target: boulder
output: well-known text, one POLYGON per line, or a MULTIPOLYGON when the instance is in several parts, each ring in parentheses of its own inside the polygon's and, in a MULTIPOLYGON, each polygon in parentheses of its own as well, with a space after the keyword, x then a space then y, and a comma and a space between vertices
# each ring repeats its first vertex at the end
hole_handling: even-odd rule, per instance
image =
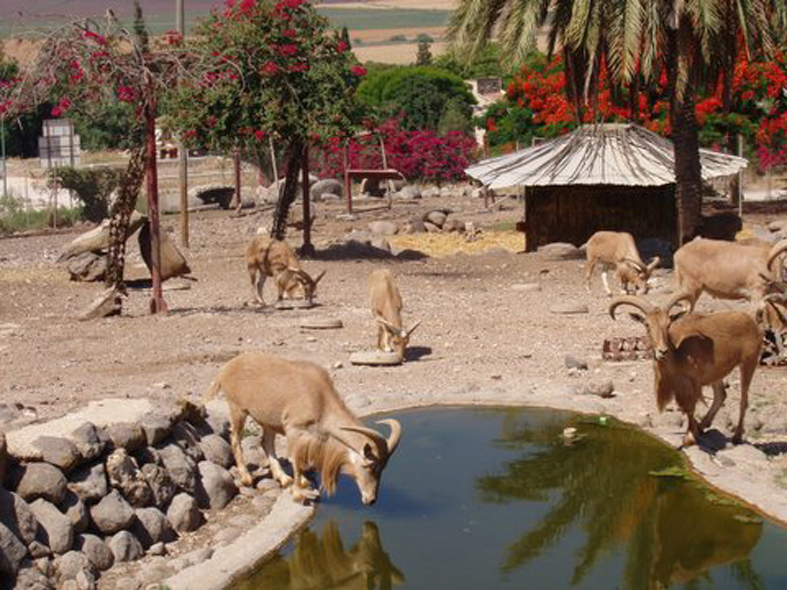
POLYGON ((171 440, 181 448, 191 460, 197 463, 203 460, 204 456, 199 444, 199 435, 194 426, 187 421, 181 421, 173 426, 171 432, 171 440))
POLYGON ((210 434, 205 436, 200 440, 199 444, 206 460, 217 464, 228 470, 234 463, 234 458, 231 447, 227 441, 217 434, 210 434))
MULTIPOLYGON (((209 404, 206 409, 207 413, 204 422, 212 433, 216 434, 228 440, 230 433, 230 425, 229 416, 226 407, 226 403, 222 406, 209 404)), ((207 432, 203 434, 209 434, 207 432)))
POLYGON ((85 531, 89 525, 90 521, 89 513, 83 501, 73 492, 69 491, 61 504, 60 508, 72 524, 76 533, 81 533, 85 531))
POLYGON ((154 413, 151 413, 144 416, 140 421, 148 446, 155 446, 165 439, 169 434, 171 424, 168 418, 154 413))
POLYGON ((569 243, 556 242, 540 246, 536 252, 548 260, 566 260, 579 259, 583 257, 582 253, 579 248, 569 243))
POLYGON ((54 563, 54 567, 59 585, 69 580, 77 580, 81 575, 95 579, 97 572, 97 568, 90 560, 87 555, 79 551, 74 550, 66 553, 58 557, 54 563))
POLYGON ((75 549, 83 553, 97 570, 104 571, 112 567, 114 560, 114 556, 112 552, 101 538, 95 535, 89 534, 84 534, 78 536, 75 542, 75 549))
POLYGON ((398 228, 395 222, 384 220, 378 220, 376 221, 369 222, 368 226, 369 232, 374 235, 383 236, 393 236, 398 232, 398 228))
POLYGON ((458 219, 452 217, 447 219, 442 228, 443 231, 450 232, 465 233, 465 222, 461 221, 458 219))
POLYGON ((374 237, 370 242, 370 246, 378 250, 389 254, 393 251, 389 241, 382 237, 374 237))
POLYGON ((37 566, 31 565, 20 570, 16 578, 16 582, 14 588, 21 590, 55 590, 55 585, 50 575, 42 573, 37 566))
POLYGON ((419 187, 415 185, 406 185, 400 189, 398 193, 400 198, 407 199, 420 199, 422 195, 419 187))
MULTIPOLYGON (((82 234, 72 241, 64 250, 58 259, 59 263, 70 259, 84 252, 96 252, 105 251, 109 246, 109 241, 110 219, 105 219, 95 228, 82 234)), ((126 235, 126 239, 135 233, 139 228, 147 219, 145 216, 134 210, 131 216, 128 229, 126 235)))
POLYGON ((324 195, 334 195, 340 197, 343 195, 343 183, 336 179, 328 178, 319 180, 311 185, 310 192, 312 200, 321 200, 324 195))
POLYGON ((0 573, 12 577, 17 574, 27 554, 27 549, 20 539, 14 535, 8 527, 0 522, 0 573))
POLYGON ((66 473, 75 467, 82 459, 82 457, 74 443, 67 439, 61 437, 43 436, 33 441, 32 446, 40 452, 43 461, 54 465, 66 473))
POLYGON ((39 498, 43 498, 55 504, 59 504, 65 496, 67 479, 61 470, 49 463, 27 463, 21 467, 21 476, 15 491, 25 500, 29 502, 39 498))
POLYGON ((136 422, 115 422, 106 427, 106 431, 115 449, 123 448, 130 452, 134 451, 146 445, 146 436, 140 424, 136 422))
POLYGON ((107 541, 107 545, 113 554, 115 563, 135 561, 144 555, 144 550, 139 540, 133 534, 128 531, 120 531, 114 535, 107 541))
POLYGON ((39 533, 41 542, 47 545, 54 553, 61 554, 68 552, 73 547, 74 535, 74 527, 70 520, 51 503, 39 497, 29 506, 40 526, 39 533))
POLYGON ((139 507, 150 505, 154 500, 154 495, 143 474, 138 467, 136 461, 130 457, 125 449, 119 447, 106 459, 106 470, 111 485, 119 490, 132 506, 139 507))
POLYGON ((199 510, 197 502, 193 497, 185 493, 178 493, 173 499, 167 511, 167 518, 172 526, 177 532, 182 533, 192 531, 199 527, 202 522, 202 516, 199 510))
POLYGON ((107 261, 107 254, 100 252, 84 252, 68 260, 66 267, 71 281, 90 282, 103 281, 106 275, 107 261))
POLYGON ((117 490, 113 490, 98 503, 90 508, 90 512, 91 518, 96 528, 104 535, 110 535, 115 533, 130 526, 134 519, 134 510, 129 504, 120 494, 117 490))
POLYGON ((174 532, 165 514, 156 508, 142 508, 135 511, 136 519, 132 526, 131 531, 140 542, 145 549, 159 542, 169 542, 175 539, 174 532))
POLYGON ((407 223, 408 231, 405 233, 422 233, 426 231, 426 228, 423 219, 419 218, 413 218, 407 223))
POLYGON ((18 495, 0 488, 0 523, 5 526, 26 545, 33 543, 36 538, 39 526, 37 521, 27 502, 26 502, 18 495))
POLYGON ((177 487, 165 468, 156 464, 150 463, 142 466, 142 472, 153 494, 154 504, 161 509, 167 505, 177 492, 177 487))
POLYGON ((178 488, 188 493, 194 493, 196 489, 196 465, 177 444, 171 443, 159 449, 159 452, 164 466, 172 480, 178 488))
POLYGON ((429 212, 424 215, 423 220, 430 223, 439 228, 442 228, 446 221, 447 217, 447 213, 441 210, 434 210, 429 212))
POLYGON ((97 502, 109 493, 109 487, 107 481, 106 471, 102 462, 91 466, 86 466, 75 471, 70 476, 70 480, 67 485, 69 489, 85 502, 90 503, 97 502))
POLYGON ((441 228, 433 223, 432 223, 428 221, 423 221, 423 226, 426 232, 429 233, 437 233, 441 232, 441 228))
POLYGON ((93 423, 87 422, 72 432, 71 439, 79 452, 86 461, 92 461, 98 458, 104 451, 109 438, 104 430, 95 426, 93 423))
POLYGON ((578 358, 572 355, 565 355, 564 360, 564 366, 569 369, 586 370, 588 369, 588 365, 586 361, 578 358))
POLYGON ((201 461, 198 466, 200 477, 197 489, 197 500, 200 507, 206 509, 215 510, 219 510, 223 508, 234 498, 238 491, 231 475, 227 469, 209 461, 201 461))
POLYGON ((432 186, 421 191, 422 198, 431 198, 440 196, 440 189, 436 187, 432 186))

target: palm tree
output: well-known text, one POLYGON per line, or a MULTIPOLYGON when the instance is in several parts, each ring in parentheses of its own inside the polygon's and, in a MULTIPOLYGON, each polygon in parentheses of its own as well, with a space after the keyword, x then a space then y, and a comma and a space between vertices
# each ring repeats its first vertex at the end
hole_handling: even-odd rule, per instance
POLYGON ((769 17, 784 10, 784 0, 606 0, 462 0, 449 25, 449 39, 473 54, 495 35, 505 52, 518 60, 533 49, 536 31, 547 27, 549 54, 559 46, 565 57, 568 96, 578 105, 582 97, 592 99, 602 62, 608 65, 612 80, 621 85, 628 84, 640 77, 653 84, 666 71, 670 98, 670 116, 675 153, 676 195, 679 213, 678 232, 681 241, 692 235, 701 215, 701 175, 694 95, 696 90, 723 79, 726 88, 731 86, 735 57, 740 50, 769 52, 772 48, 769 17))

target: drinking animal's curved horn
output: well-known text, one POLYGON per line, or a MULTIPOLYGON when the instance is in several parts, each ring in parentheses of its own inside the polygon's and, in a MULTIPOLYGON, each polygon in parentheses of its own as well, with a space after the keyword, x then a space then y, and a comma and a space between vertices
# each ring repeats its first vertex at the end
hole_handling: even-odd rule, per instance
POLYGON ((660 264, 661 260, 659 256, 655 256, 651 261, 646 267, 647 272, 651 272, 660 264))
POLYGON ((651 303, 643 298, 629 295, 625 295, 617 298, 612 301, 609 306, 609 313, 613 320, 616 320, 615 311, 619 306, 628 305, 634 307, 645 313, 651 312, 655 310, 655 306, 651 303))
POLYGON ((773 246, 769 252, 767 263, 767 267, 769 271, 773 272, 772 266, 773 262, 782 254, 787 250, 787 240, 782 240, 773 246))
POLYGON ((381 317, 377 316, 374 319, 390 332, 395 335, 401 335, 401 329, 390 322, 381 317))
POLYGON ((639 261, 632 258, 626 257, 624 261, 635 267, 638 271, 642 272, 645 271, 646 267, 639 261))
POLYGON ((404 336, 405 338, 409 338, 412 334, 419 326, 421 324, 421 320, 419 320, 405 332, 404 336))
POLYGON ((344 426, 340 428, 347 431, 359 433, 364 435, 371 439, 377 450, 377 457, 380 459, 385 459, 388 455, 388 442, 380 433, 372 429, 362 426, 344 426))
POLYGON ((391 432, 386 442, 387 442, 388 456, 392 455, 400 442, 402 429, 400 423, 394 419, 386 419, 377 421, 378 424, 384 424, 390 426, 391 432))
POLYGON ((315 287, 324 276, 326 274, 326 270, 324 270, 320 272, 313 280, 315 287))
POLYGON ((694 305, 694 301, 692 297, 687 293, 683 292, 679 292, 671 297, 667 302, 663 308, 669 313, 673 307, 682 301, 688 302, 689 306, 688 310, 689 312, 693 311, 694 305))

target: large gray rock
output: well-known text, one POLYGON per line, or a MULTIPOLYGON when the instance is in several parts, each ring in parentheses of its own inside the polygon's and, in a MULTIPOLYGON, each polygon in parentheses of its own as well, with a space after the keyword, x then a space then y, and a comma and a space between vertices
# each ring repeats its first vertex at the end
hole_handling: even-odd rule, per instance
POLYGON ((38 499, 31 504, 30 508, 40 525, 39 532, 42 542, 48 546, 54 553, 61 554, 65 553, 72 548, 74 539, 74 527, 70 520, 55 506, 51 503, 43 499, 38 499))
POLYGON ((171 430, 171 441, 181 447, 186 454, 195 464, 205 459, 199 444, 199 434, 193 425, 185 421, 181 421, 173 426, 171 430))
POLYGON ((60 508, 73 525, 75 532, 80 533, 85 531, 89 525, 90 520, 89 513, 85 504, 77 495, 69 491, 61 504, 60 508))
POLYGON ((318 181, 311 185, 310 192, 312 200, 320 200, 325 195, 335 195, 341 197, 343 194, 343 183, 337 179, 327 178, 318 181))
POLYGON ((202 517, 196 500, 191 496, 185 493, 178 493, 173 499, 167 511, 167 518, 174 529, 179 533, 189 532, 199 527, 202 522, 202 517))
MULTIPOLYGON (((206 416, 204 422, 209 429, 210 427, 210 433, 216 434, 227 440, 230 434, 230 424, 228 412, 224 403, 224 407, 210 404, 206 407, 206 416)), ((209 434, 209 432, 205 432, 202 434, 209 434)))
POLYGON ((146 549, 152 545, 161 542, 169 542, 173 540, 175 536, 172 528, 164 513, 156 508, 141 508, 136 510, 136 519, 132 526, 131 531, 146 549))
POLYGON ((65 496, 67 481, 62 471, 53 465, 46 463, 29 463, 21 467, 21 476, 16 491, 22 498, 29 502, 39 498, 43 498, 55 504, 59 504, 65 496))
POLYGON ((112 490, 109 494, 102 499, 99 503, 90 508, 91 519, 98 530, 105 535, 110 535, 129 527, 134 518, 134 510, 129 504, 120 494, 117 490, 112 490))
POLYGON ((188 493, 193 494, 196 489, 196 465, 192 459, 188 457, 181 447, 173 443, 171 443, 159 449, 159 453, 164 466, 171 478, 178 488, 188 493))
POLYGON ((398 233, 398 226, 394 222, 386 220, 379 220, 370 222, 369 221, 368 228, 371 234, 381 236, 392 236, 398 233))
POLYGON ((132 506, 139 507, 150 505, 154 500, 154 495, 143 474, 139 469, 134 459, 130 457, 125 449, 119 447, 106 459, 106 470, 111 485, 119 490, 132 506))
POLYGON ((22 540, 25 545, 31 544, 36 538, 39 526, 35 517, 28 504, 18 495, 0 488, 0 523, 8 527, 15 536, 22 540))
POLYGON ((94 465, 84 467, 73 472, 68 483, 68 488, 86 503, 93 503, 98 501, 109 493, 109 489, 105 468, 102 462, 94 465))
POLYGON ((227 441, 217 434, 210 434, 203 437, 199 443, 201 449, 207 461, 210 461, 228 469, 234 464, 234 458, 231 447, 227 441))
POLYGON ((8 576, 15 576, 19 570, 22 562, 27 554, 27 549, 20 539, 13 534, 9 528, 0 523, 0 574, 4 574, 8 576))
POLYGON ((197 490, 197 499, 200 507, 206 509, 215 510, 219 510, 225 507, 235 496, 239 492, 229 471, 222 467, 209 461, 204 461, 198 464, 200 479, 197 490))
POLYGON ((422 195, 419 187, 415 185, 407 185, 400 189, 398 193, 399 197, 406 199, 420 199, 422 195))
POLYGON ((95 535, 89 534, 84 534, 78 536, 75 542, 75 549, 84 554, 97 570, 104 571, 112 567, 114 560, 114 556, 112 552, 101 538, 95 535))
POLYGON ((98 458, 104 451, 109 438, 103 429, 97 427, 92 423, 86 422, 71 433, 71 439, 79 452, 86 461, 92 461, 98 458))
POLYGON ((171 424, 168 418, 154 413, 150 413, 141 420, 141 424, 148 446, 153 446, 158 444, 166 438, 169 434, 171 424))
POLYGON ((112 443, 115 448, 123 448, 130 452, 132 452, 146 445, 146 436, 140 424, 136 422, 119 422, 110 424, 107 428, 106 431, 112 443))
POLYGON ((104 253, 84 252, 68 260, 66 267, 69 274, 70 280, 87 282, 100 281, 104 281, 106 270, 106 256, 104 253))
POLYGON ((442 228, 447 218, 447 214, 443 211, 438 210, 434 210, 427 213, 424 217, 424 221, 431 223, 439 228, 442 228))
POLYGON ((76 581, 80 576, 95 579, 97 572, 97 568, 83 552, 73 550, 66 553, 60 556, 55 560, 54 565, 57 579, 60 585, 69 580, 76 581))
POLYGON ((156 464, 150 463, 142 466, 142 472, 153 494, 154 504, 160 508, 164 508, 177 493, 177 487, 166 469, 156 464))
POLYGON ((578 259, 583 257, 581 251, 575 246, 569 243, 555 242, 539 247, 537 251, 538 253, 548 260, 565 260, 578 259))
POLYGON ((135 561, 144 555, 144 550, 138 539, 131 533, 127 531, 120 531, 108 540, 107 544, 114 556, 115 563, 135 561))

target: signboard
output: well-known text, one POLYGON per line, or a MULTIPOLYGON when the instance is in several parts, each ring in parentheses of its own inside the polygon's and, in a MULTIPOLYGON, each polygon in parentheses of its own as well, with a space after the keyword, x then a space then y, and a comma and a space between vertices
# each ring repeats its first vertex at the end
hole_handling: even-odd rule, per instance
POLYGON ((43 130, 43 136, 38 138, 40 165, 43 169, 64 166, 74 167, 79 164, 80 148, 80 136, 74 133, 73 124, 69 119, 52 119, 44 121, 43 130))

